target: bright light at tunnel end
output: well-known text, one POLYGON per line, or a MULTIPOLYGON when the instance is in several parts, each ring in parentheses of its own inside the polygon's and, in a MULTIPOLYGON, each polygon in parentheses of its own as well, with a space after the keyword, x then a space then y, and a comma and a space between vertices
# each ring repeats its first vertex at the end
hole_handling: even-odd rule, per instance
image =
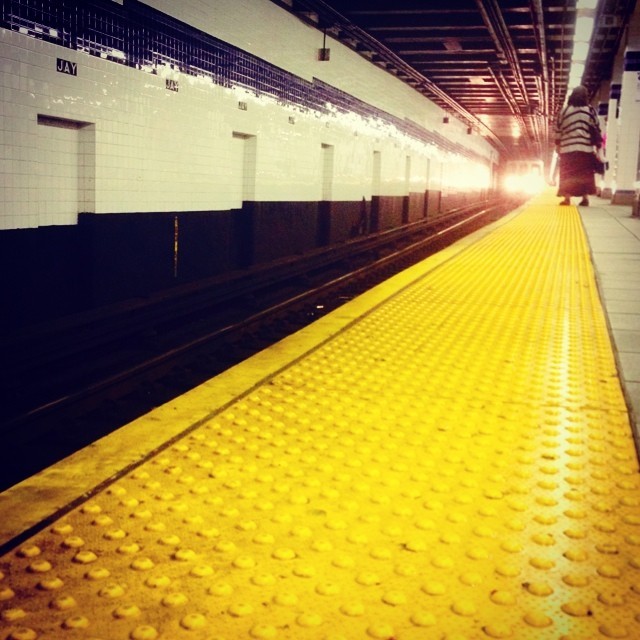
POLYGON ((514 174, 508 174, 505 176, 503 185, 505 190, 510 193, 523 193, 533 195, 541 192, 546 186, 544 181, 540 175, 533 172, 524 175, 514 174))
POLYGON ((539 193, 547 187, 544 178, 543 162, 539 160, 532 160, 528 161, 513 161, 508 163, 503 177, 502 186, 505 191, 509 193, 518 193, 532 195, 539 193))

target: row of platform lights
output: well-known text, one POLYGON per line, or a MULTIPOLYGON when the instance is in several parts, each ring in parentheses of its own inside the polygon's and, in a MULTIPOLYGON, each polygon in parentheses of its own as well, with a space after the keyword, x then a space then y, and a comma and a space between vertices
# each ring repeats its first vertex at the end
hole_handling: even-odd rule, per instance
MULTIPOLYGON (((594 27, 596 10, 599 0, 578 0, 576 6, 576 21, 574 33, 573 46, 568 84, 568 96, 575 87, 581 84, 589 51, 590 43, 594 27)), ((522 191, 533 194, 542 190, 545 186, 543 162, 537 161, 525 162, 516 170, 508 174, 505 179, 505 187, 510 191, 522 191)), ((557 161, 554 151, 553 167, 557 161)))
POLYGON ((578 0, 576 7, 577 15, 574 36, 574 44, 572 54, 568 87, 570 91, 581 83, 589 50, 590 43, 594 27, 594 23, 596 10, 599 0, 578 0))

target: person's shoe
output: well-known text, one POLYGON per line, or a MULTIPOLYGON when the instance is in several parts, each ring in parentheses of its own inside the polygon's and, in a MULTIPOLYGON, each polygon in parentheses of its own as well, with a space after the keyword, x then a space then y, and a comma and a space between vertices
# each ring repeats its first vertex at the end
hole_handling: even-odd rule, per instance
POLYGON ((561 205, 570 205, 570 199, 566 198, 559 203, 561 205))
POLYGON ((579 204, 579 206, 589 206, 589 200, 586 196, 584 197, 583 197, 579 204))

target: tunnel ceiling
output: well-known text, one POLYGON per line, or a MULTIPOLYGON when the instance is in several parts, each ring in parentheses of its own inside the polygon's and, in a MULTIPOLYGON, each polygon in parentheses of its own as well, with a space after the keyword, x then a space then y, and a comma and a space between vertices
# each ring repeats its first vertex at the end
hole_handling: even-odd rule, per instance
MULTIPOLYGON (((484 136, 508 158, 545 157, 551 148, 554 118, 566 98, 576 18, 575 0, 277 0, 272 1, 350 47, 410 85, 466 124, 473 132, 484 136)), ((609 78, 617 49, 636 0, 601 0, 595 12, 596 24, 583 80, 593 95, 602 81, 609 78)))

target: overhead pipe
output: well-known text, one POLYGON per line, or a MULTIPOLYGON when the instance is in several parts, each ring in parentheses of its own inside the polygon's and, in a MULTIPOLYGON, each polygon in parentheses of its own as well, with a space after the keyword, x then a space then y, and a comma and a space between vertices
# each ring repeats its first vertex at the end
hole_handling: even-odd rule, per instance
POLYGON ((518 103, 517 99, 513 94, 511 87, 507 82, 507 88, 515 103, 514 115, 518 114, 524 122, 524 130, 530 138, 534 135, 533 126, 529 118, 525 119, 523 113, 529 111, 529 97, 516 50, 499 6, 495 0, 476 0, 476 4, 485 24, 492 38, 498 54, 509 67, 512 73, 517 87, 524 103, 524 110, 518 103))
POLYGON ((509 108, 512 114, 518 118, 523 117, 519 108, 515 97, 510 89, 509 85, 500 68, 496 65, 489 65, 488 68, 489 73, 502 96, 509 108))
POLYGON ((549 112, 548 114, 550 118, 555 117, 556 111, 556 84, 555 63, 555 59, 552 55, 549 59, 550 70, 549 77, 549 112))
POLYGON ((475 115, 470 112, 436 84, 411 66, 384 45, 355 25, 349 25, 348 32, 360 42, 366 43, 368 48, 374 51, 388 64, 402 72, 408 77, 413 79, 420 88, 439 98, 468 125, 481 131, 499 148, 506 150, 503 143, 491 129, 475 115))
POLYGON ((549 58, 547 50, 546 29, 542 0, 530 0, 531 11, 534 21, 534 31, 542 75, 536 79, 540 81, 539 93, 541 101, 540 108, 541 113, 538 123, 540 130, 540 155, 547 154, 552 145, 550 121, 555 113, 551 96, 555 96, 554 81, 555 70, 548 70, 553 63, 553 58, 549 58))
POLYGON ((504 150, 504 145, 491 129, 454 99, 431 80, 412 67, 384 45, 356 25, 349 23, 341 25, 340 30, 346 33, 357 41, 365 44, 366 48, 374 52, 388 65, 400 71, 406 76, 414 80, 417 85, 421 90, 428 91, 431 95, 439 98, 468 125, 484 131, 494 144, 504 150))
MULTIPOLYGON (((538 129, 538 134, 545 151, 550 146, 551 142, 549 135, 549 119, 550 117, 548 111, 541 109, 537 110, 535 115, 537 119, 536 121, 538 129)), ((536 76, 536 84, 540 93, 545 89, 543 85, 543 80, 540 76, 536 76)), ((546 90, 548 90, 548 83, 546 84, 546 90)))
POLYGON ((518 122, 525 136, 531 141, 531 136, 526 123, 525 119, 522 114, 515 101, 515 98, 511 92, 507 90, 508 84, 502 74, 501 70, 489 66, 488 69, 493 80, 512 113, 518 122))
MULTIPOLYGON (((561 28, 560 51, 560 68, 563 69, 566 63, 565 51, 566 39, 567 35, 565 30, 565 26, 563 21, 561 28)), ((566 93, 566 89, 558 104, 555 105, 554 114, 557 118, 557 112, 561 109, 566 93)), ((564 12, 568 11, 571 0, 565 0, 564 12)), ((568 85, 569 73, 566 74, 567 83, 568 85)), ((573 5, 575 9, 575 0, 573 0, 573 5)), ((574 34, 570 34, 571 38, 574 34)), ((569 59, 569 66, 570 64, 570 57, 569 59)))
POLYGON ((352 23, 345 17, 327 4, 322 0, 296 0, 295 4, 306 9, 302 11, 295 9, 294 13, 317 28, 319 22, 325 25, 330 25, 349 38, 353 38, 358 43, 363 43, 367 49, 375 53, 387 64, 400 71, 406 76, 414 80, 420 91, 426 91, 443 101, 448 108, 462 119, 464 123, 482 132, 499 149, 506 151, 506 147, 496 134, 481 120, 470 112, 436 84, 411 66, 380 42, 352 23), (314 20, 309 18, 310 13, 319 19, 314 20))
POLYGON ((534 31, 540 64, 542 80, 541 106, 541 111, 545 116, 549 116, 549 75, 546 36, 546 31, 544 17, 544 11, 542 5, 542 0, 530 0, 532 15, 534 19, 534 31))
POLYGON ((476 3, 486 25, 494 41, 496 47, 509 65, 513 73, 517 85, 522 95, 523 100, 528 104, 528 96, 516 49, 512 40, 497 0, 476 0, 476 3))

